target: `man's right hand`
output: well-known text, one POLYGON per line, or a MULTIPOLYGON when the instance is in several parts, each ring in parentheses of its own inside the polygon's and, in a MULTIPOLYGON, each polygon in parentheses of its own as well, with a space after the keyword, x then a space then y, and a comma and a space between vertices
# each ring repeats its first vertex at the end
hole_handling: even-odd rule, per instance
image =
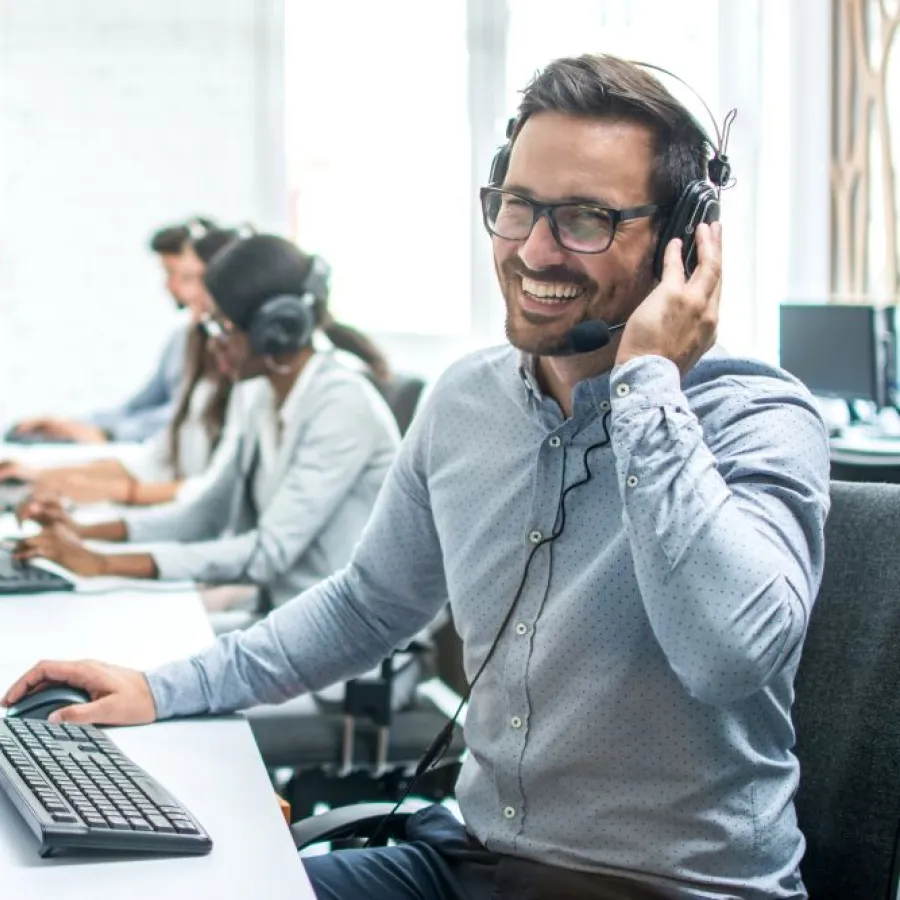
POLYGON ((91 697, 91 702, 65 707, 50 715, 49 722, 68 722, 76 724, 131 725, 151 723, 157 719, 155 704, 146 678, 142 672, 100 662, 84 660, 75 662, 45 661, 39 663, 23 675, 7 692, 0 703, 8 707, 34 691, 57 684, 63 684, 86 691, 91 697))
POLYGON ((78 524, 73 520, 61 502, 57 498, 32 496, 20 504, 16 511, 16 517, 20 524, 26 520, 30 520, 36 522, 42 526, 61 525, 76 534, 80 534, 78 524))

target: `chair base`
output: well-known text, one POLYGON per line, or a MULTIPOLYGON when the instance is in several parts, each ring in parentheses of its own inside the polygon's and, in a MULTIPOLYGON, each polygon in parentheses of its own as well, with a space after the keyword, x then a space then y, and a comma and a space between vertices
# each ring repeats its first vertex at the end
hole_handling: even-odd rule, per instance
MULTIPOLYGON (((406 767, 390 769, 375 779, 370 772, 364 770, 344 775, 322 768, 299 770, 280 788, 280 793, 291 806, 291 820, 295 822, 311 816, 317 804, 325 804, 333 809, 359 803, 396 803, 403 795, 411 778, 411 770, 406 767)), ((416 784, 415 796, 437 804, 453 794, 460 767, 455 763, 440 767, 425 774, 416 784)))

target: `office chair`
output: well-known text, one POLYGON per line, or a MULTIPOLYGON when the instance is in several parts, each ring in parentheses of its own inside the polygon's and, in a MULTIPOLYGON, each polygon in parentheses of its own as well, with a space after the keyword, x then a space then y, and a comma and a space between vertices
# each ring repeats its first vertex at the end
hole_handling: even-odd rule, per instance
MULTIPOLYGON (((900 521, 900 485, 832 482, 832 509, 826 526, 826 562, 823 581, 813 612, 797 678, 794 711, 801 779, 795 807, 808 846, 801 868, 811 900, 894 900, 898 890, 898 826, 900 822, 900 521)), ((392 807, 383 803, 337 809, 291 825, 297 849, 322 841, 349 842, 371 836, 392 807)), ((404 837, 406 819, 414 810, 407 807, 380 830, 378 844, 404 837)))
POLYGON ((401 434, 405 435, 411 423, 425 387, 425 381, 417 376, 400 373, 396 373, 387 381, 376 378, 371 374, 367 376, 381 394, 394 416, 401 434))
MULTIPOLYGON (((461 698, 445 682, 443 673, 456 671, 457 661, 446 650, 454 644, 445 632, 452 632, 458 654, 461 649, 451 622, 447 622, 435 637, 435 644, 444 650, 436 659, 431 649, 413 645, 411 649, 427 671, 419 678, 407 703, 397 710, 392 702, 396 673, 392 671, 392 658, 383 662, 380 679, 347 682, 343 702, 317 701, 319 715, 297 715, 287 706, 282 714, 277 707, 267 709, 265 715, 247 715, 262 758, 273 777, 278 793, 290 804, 292 821, 312 815, 315 805, 323 802, 332 808, 367 802, 395 802, 402 795, 423 753, 455 712, 461 698)), ((457 727, 443 762, 417 783, 416 794, 436 803, 452 795, 465 747, 461 727, 457 727)))

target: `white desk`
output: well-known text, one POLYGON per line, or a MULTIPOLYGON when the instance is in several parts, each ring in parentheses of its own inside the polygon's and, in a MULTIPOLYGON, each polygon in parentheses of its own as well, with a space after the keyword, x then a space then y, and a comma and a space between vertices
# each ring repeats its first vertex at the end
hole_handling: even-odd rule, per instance
MULTIPOLYGON (((194 858, 138 859, 39 858, 35 839, 5 796, 0 795, 0 896, 14 900, 41 900, 58 897, 67 900, 247 900, 312 900, 314 895, 296 853, 246 722, 238 716, 175 721, 135 728, 109 729, 114 740, 190 809, 209 832, 215 844, 210 856, 194 858)), ((195 651, 211 641, 211 629, 195 594, 122 593, 93 596, 53 594, 0 599, 0 692, 40 658, 94 658, 144 669, 195 651)))
POLYGON ((832 462, 853 466, 892 467, 900 466, 900 437, 874 437, 862 430, 857 431, 851 428, 830 439, 830 454, 832 462))

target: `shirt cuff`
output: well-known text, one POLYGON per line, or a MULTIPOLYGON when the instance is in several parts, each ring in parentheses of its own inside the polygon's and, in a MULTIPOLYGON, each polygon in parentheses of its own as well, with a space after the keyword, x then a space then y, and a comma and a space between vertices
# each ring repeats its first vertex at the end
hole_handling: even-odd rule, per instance
POLYGON ((688 408, 682 388, 680 373, 676 365, 669 359, 658 356, 644 356, 634 358, 615 368, 611 374, 610 385, 610 397, 614 418, 639 408, 670 406, 688 408))
MULTIPOLYGON (((191 581, 196 579, 197 574, 187 561, 191 554, 185 552, 184 544, 165 542, 142 546, 139 550, 152 556, 156 565, 159 580, 176 581, 191 581)), ((138 543, 139 539, 133 537, 132 542, 138 543)))
POLYGON ((203 688, 201 677, 192 660, 187 659, 164 665, 146 674, 147 681, 155 704, 158 719, 192 715, 207 712, 209 707, 203 688))

